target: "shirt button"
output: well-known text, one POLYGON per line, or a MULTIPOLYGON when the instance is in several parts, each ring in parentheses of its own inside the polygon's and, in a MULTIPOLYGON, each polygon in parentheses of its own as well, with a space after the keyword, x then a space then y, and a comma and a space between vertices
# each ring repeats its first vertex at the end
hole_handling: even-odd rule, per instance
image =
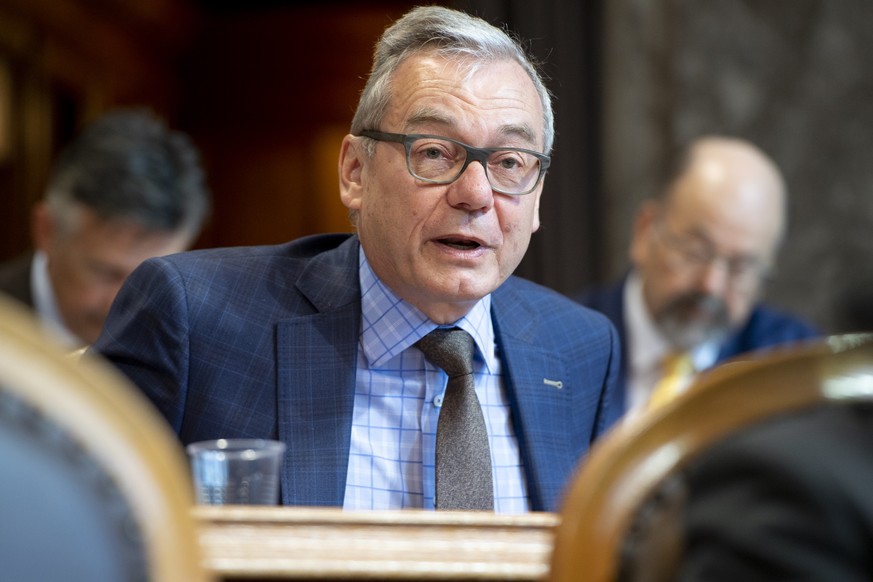
POLYGON ((438 395, 434 397, 433 403, 435 407, 441 407, 443 400, 443 395, 438 395))

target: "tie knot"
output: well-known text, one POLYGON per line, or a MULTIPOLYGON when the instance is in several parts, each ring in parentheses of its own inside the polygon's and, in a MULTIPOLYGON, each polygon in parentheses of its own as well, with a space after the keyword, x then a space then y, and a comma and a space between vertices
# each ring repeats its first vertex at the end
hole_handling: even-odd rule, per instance
POLYGON ((683 376, 693 374, 693 366, 690 354, 687 352, 673 352, 665 356, 662 362, 663 376, 683 376))
POLYGON ((415 344, 430 362, 444 370, 450 378, 473 373, 472 364, 474 349, 474 341, 471 335, 462 329, 455 327, 453 328, 437 328, 422 338, 415 344))

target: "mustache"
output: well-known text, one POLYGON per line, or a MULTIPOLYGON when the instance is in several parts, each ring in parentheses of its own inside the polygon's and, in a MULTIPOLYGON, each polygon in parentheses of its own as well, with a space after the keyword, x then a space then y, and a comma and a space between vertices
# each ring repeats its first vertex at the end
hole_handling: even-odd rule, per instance
POLYGON ((727 305, 725 301, 717 297, 697 292, 690 292, 675 298, 664 307, 656 318, 656 322, 661 331, 674 346, 681 349, 692 349, 696 346, 707 341, 722 338, 730 329, 730 319, 727 305))
POLYGON ((703 293, 695 292, 690 292, 679 296, 668 303, 663 310, 665 314, 670 314, 677 316, 687 315, 691 313, 702 314, 716 320, 727 320, 728 310, 727 305, 725 301, 718 297, 703 293))

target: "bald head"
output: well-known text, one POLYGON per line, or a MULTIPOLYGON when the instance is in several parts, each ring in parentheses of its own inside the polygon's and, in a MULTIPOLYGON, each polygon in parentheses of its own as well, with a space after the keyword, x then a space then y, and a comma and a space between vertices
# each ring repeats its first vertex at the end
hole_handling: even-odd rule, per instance
POLYGON ((724 334, 745 322, 759 295, 763 277, 771 266, 785 231, 786 195, 783 178, 773 161, 752 144, 733 138, 707 137, 695 141, 686 152, 678 173, 659 198, 643 204, 636 218, 630 252, 630 257, 642 281, 644 299, 652 318, 676 347, 687 349, 724 334))
POLYGON ((687 151, 676 177, 664 193, 667 213, 679 207, 703 218, 716 221, 725 228, 762 242, 760 249, 769 255, 773 254, 782 238, 785 228, 786 200, 784 180, 775 163, 755 145, 739 139, 722 137, 705 137, 694 142, 687 151))

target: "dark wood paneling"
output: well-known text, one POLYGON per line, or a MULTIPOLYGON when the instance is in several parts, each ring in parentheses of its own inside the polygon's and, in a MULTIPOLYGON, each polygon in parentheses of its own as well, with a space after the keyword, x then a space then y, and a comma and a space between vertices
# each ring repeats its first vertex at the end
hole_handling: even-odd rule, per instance
POLYGON ((346 212, 339 201, 336 164, 341 139, 346 134, 370 65, 373 45, 385 27, 411 7, 413 2, 359 3, 331 3, 321 6, 283 6, 275 2, 247 11, 224 9, 207 14, 202 32, 185 65, 185 105, 179 120, 203 147, 216 204, 213 222, 201 242, 209 246, 273 243, 317 232, 350 230, 346 212))
POLYGON ((11 149, 0 163, 0 188, 3 198, 5 228, 0 231, 0 259, 12 257, 29 247, 30 210, 34 202, 41 197, 51 161, 63 145, 76 134, 85 122, 110 107, 126 104, 145 104, 164 116, 172 117, 180 96, 178 61, 195 31, 198 17, 192 6, 181 0, 133 0, 122 2, 102 0, 1 0, 0 5, 0 57, 9 70, 5 91, 10 109, 10 124, 5 128, 11 149))
POLYGON ((146 105, 167 118, 171 125, 190 134, 201 150, 215 200, 215 214, 197 246, 277 242, 313 232, 350 228, 337 193, 336 158, 369 67, 373 44, 386 25, 409 9, 414 2, 386 1, 373 3, 325 2, 142 0, 0 0, 0 55, 12 69, 13 153, 0 163, 0 181, 9 227, 0 236, 0 259, 14 256, 29 246, 29 215, 32 204, 40 197, 52 158, 86 121, 117 105, 146 105))

